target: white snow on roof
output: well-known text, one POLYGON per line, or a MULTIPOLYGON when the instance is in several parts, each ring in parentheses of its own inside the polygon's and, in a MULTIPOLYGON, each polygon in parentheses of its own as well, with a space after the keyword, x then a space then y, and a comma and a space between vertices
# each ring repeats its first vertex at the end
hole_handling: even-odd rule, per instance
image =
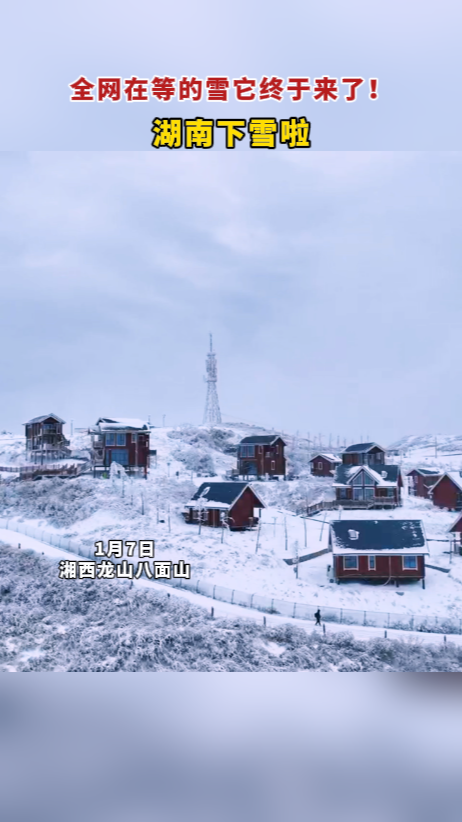
POLYGON ((140 419, 130 418, 119 418, 113 417, 109 418, 99 418, 98 423, 101 430, 133 428, 134 429, 142 429, 148 427, 147 422, 140 419))
POLYGON ((226 503, 207 500, 192 499, 185 504, 185 509, 191 508, 196 509, 202 508, 203 509, 229 509, 230 505, 226 503))
POLYGON ((338 457, 332 454, 328 453, 320 453, 316 455, 310 460, 312 461, 318 458, 318 457, 322 457, 332 462, 337 462, 341 463, 341 459, 338 457))
MULTIPOLYGON (((349 477, 349 481, 358 473, 362 470, 366 471, 380 487, 396 487, 398 483, 398 479, 395 481, 388 480, 377 471, 366 465, 359 466, 352 466, 347 472, 349 477)), ((338 483, 334 482, 332 487, 345 487, 345 483, 338 483)), ((386 474, 387 468, 385 464, 382 471, 386 474)), ((462 477, 458 478, 462 481, 462 477)))

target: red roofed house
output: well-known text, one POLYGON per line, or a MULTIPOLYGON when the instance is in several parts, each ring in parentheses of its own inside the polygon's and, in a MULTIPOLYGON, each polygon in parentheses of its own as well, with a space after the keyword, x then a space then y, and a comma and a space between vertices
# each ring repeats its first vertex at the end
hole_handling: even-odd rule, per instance
POLYGON ((433 504, 441 508, 447 508, 451 510, 462 510, 462 472, 454 471, 444 473, 430 489, 430 494, 433 504))

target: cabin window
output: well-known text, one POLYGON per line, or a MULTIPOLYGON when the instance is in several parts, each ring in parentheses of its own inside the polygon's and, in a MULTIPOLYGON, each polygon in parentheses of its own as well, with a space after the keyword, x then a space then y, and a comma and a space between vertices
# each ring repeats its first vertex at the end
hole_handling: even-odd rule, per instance
POLYGON ((254 451, 255 446, 253 445, 241 445, 241 456, 244 457, 253 457, 255 452, 254 451))
POLYGON ((344 570, 357 570, 358 568, 358 556, 354 556, 352 555, 350 556, 344 556, 343 559, 343 564, 344 570))
POLYGON ((117 436, 117 446, 125 446, 126 442, 126 437, 125 433, 118 433, 117 436))
POLYGON ((353 485, 375 485, 376 481, 372 478, 368 472, 364 471, 360 471, 358 475, 355 476, 352 482, 353 485))
POLYGON ((106 446, 110 446, 115 445, 115 434, 113 433, 109 434, 106 434, 106 446))
POLYGON ((132 433, 131 435, 131 439, 132 443, 136 443, 138 439, 138 437, 137 433, 132 433))
POLYGON ((386 491, 386 496, 389 497, 394 497, 395 495, 395 489, 393 488, 387 488, 386 491))
POLYGON ((275 462, 273 459, 271 462, 271 470, 275 470, 275 462))
POLYGON ((279 454, 279 446, 280 445, 276 444, 275 449, 275 453, 278 454, 279 454))
POLYGON ((263 446, 262 445, 258 446, 259 455, 260 454, 264 453, 263 452, 263 446))
POLYGON ((347 499, 348 497, 346 488, 341 488, 339 489, 338 490, 338 498, 341 499, 347 499))
POLYGON ((403 569, 417 569, 417 557, 415 556, 403 556, 403 569))
POLYGON ((318 470, 322 470, 323 466, 323 465, 322 461, 319 461, 317 465, 318 469, 318 470))
POLYGON ((374 570, 376 570, 376 557, 374 556, 369 556, 368 559, 368 567, 369 571, 374 570))

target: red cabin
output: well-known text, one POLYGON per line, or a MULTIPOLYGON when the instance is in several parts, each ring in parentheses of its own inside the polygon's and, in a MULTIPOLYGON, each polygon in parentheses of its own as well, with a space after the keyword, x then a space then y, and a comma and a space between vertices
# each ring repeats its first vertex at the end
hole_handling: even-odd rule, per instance
POLYGON ((425 555, 429 554, 421 520, 339 520, 330 523, 329 545, 333 553, 333 573, 337 582, 349 579, 388 582, 397 582, 407 580, 421 580, 424 588, 425 566, 425 555))
POLYGON ((336 498, 340 505, 346 508, 395 507, 401 504, 401 498, 402 478, 399 466, 380 464, 376 465, 374 469, 368 465, 342 465, 337 466, 333 484, 336 494, 336 498))
POLYGON ((311 474, 315 476, 332 477, 338 464, 341 464, 341 459, 331 454, 318 454, 310 460, 311 470, 311 474))
POLYGON ((285 443, 278 434, 259 436, 246 436, 240 443, 238 447, 238 476, 255 478, 276 477, 285 478, 286 470, 286 462, 284 454, 285 443))
POLYGON ((367 443, 360 443, 351 445, 342 452, 342 461, 344 465, 368 465, 372 467, 380 466, 385 463, 385 450, 372 441, 367 443))
POLYGON ((407 474, 408 484, 408 491, 410 496, 418 496, 426 499, 430 498, 430 490, 441 476, 441 472, 439 472, 435 469, 431 469, 415 468, 407 474))
POLYGON ((92 437, 92 458, 94 469, 105 470, 114 462, 124 467, 127 472, 143 472, 146 476, 149 465, 149 449, 150 429, 147 423, 141 420, 121 418, 99 418, 94 428, 90 429, 92 437))
POLYGON ((430 490, 430 496, 435 506, 443 508, 447 508, 451 510, 462 510, 462 472, 445 472, 436 482, 430 490))
POLYGON ((218 527, 226 525, 232 530, 244 530, 252 527, 257 524, 260 510, 266 506, 248 482, 206 482, 201 485, 191 500, 186 504, 183 512, 186 522, 199 524, 199 522, 212 527, 218 527))

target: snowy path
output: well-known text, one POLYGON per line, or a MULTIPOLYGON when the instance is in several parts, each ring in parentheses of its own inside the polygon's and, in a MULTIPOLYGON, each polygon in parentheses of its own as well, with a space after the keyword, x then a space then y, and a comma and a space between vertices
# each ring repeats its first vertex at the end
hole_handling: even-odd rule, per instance
MULTIPOLYGON (((316 630, 313 624, 304 620, 283 616, 273 615, 264 615, 259 611, 211 599, 207 597, 177 588, 168 588, 165 584, 147 580, 133 580, 135 585, 151 588, 156 588, 164 594, 168 591, 173 596, 183 598, 196 605, 209 611, 213 607, 215 617, 237 617, 251 619, 262 624, 265 618, 268 626, 287 623, 295 624, 309 632, 316 630)), ((62 559, 74 559, 82 562, 82 556, 58 549, 46 543, 11 530, 0 528, 0 541, 12 547, 19 546, 23 549, 32 550, 44 555, 57 562, 62 559)), ((365 640, 384 637, 384 629, 368 626, 350 625, 346 626, 330 622, 326 626, 326 633, 336 633, 346 631, 358 639, 365 640)), ((392 639, 398 639, 412 642, 417 641, 424 644, 440 644, 445 641, 443 635, 439 633, 416 632, 394 629, 387 629, 387 638, 392 639)), ((462 635, 448 633, 447 638, 452 643, 462 646, 462 635)))

